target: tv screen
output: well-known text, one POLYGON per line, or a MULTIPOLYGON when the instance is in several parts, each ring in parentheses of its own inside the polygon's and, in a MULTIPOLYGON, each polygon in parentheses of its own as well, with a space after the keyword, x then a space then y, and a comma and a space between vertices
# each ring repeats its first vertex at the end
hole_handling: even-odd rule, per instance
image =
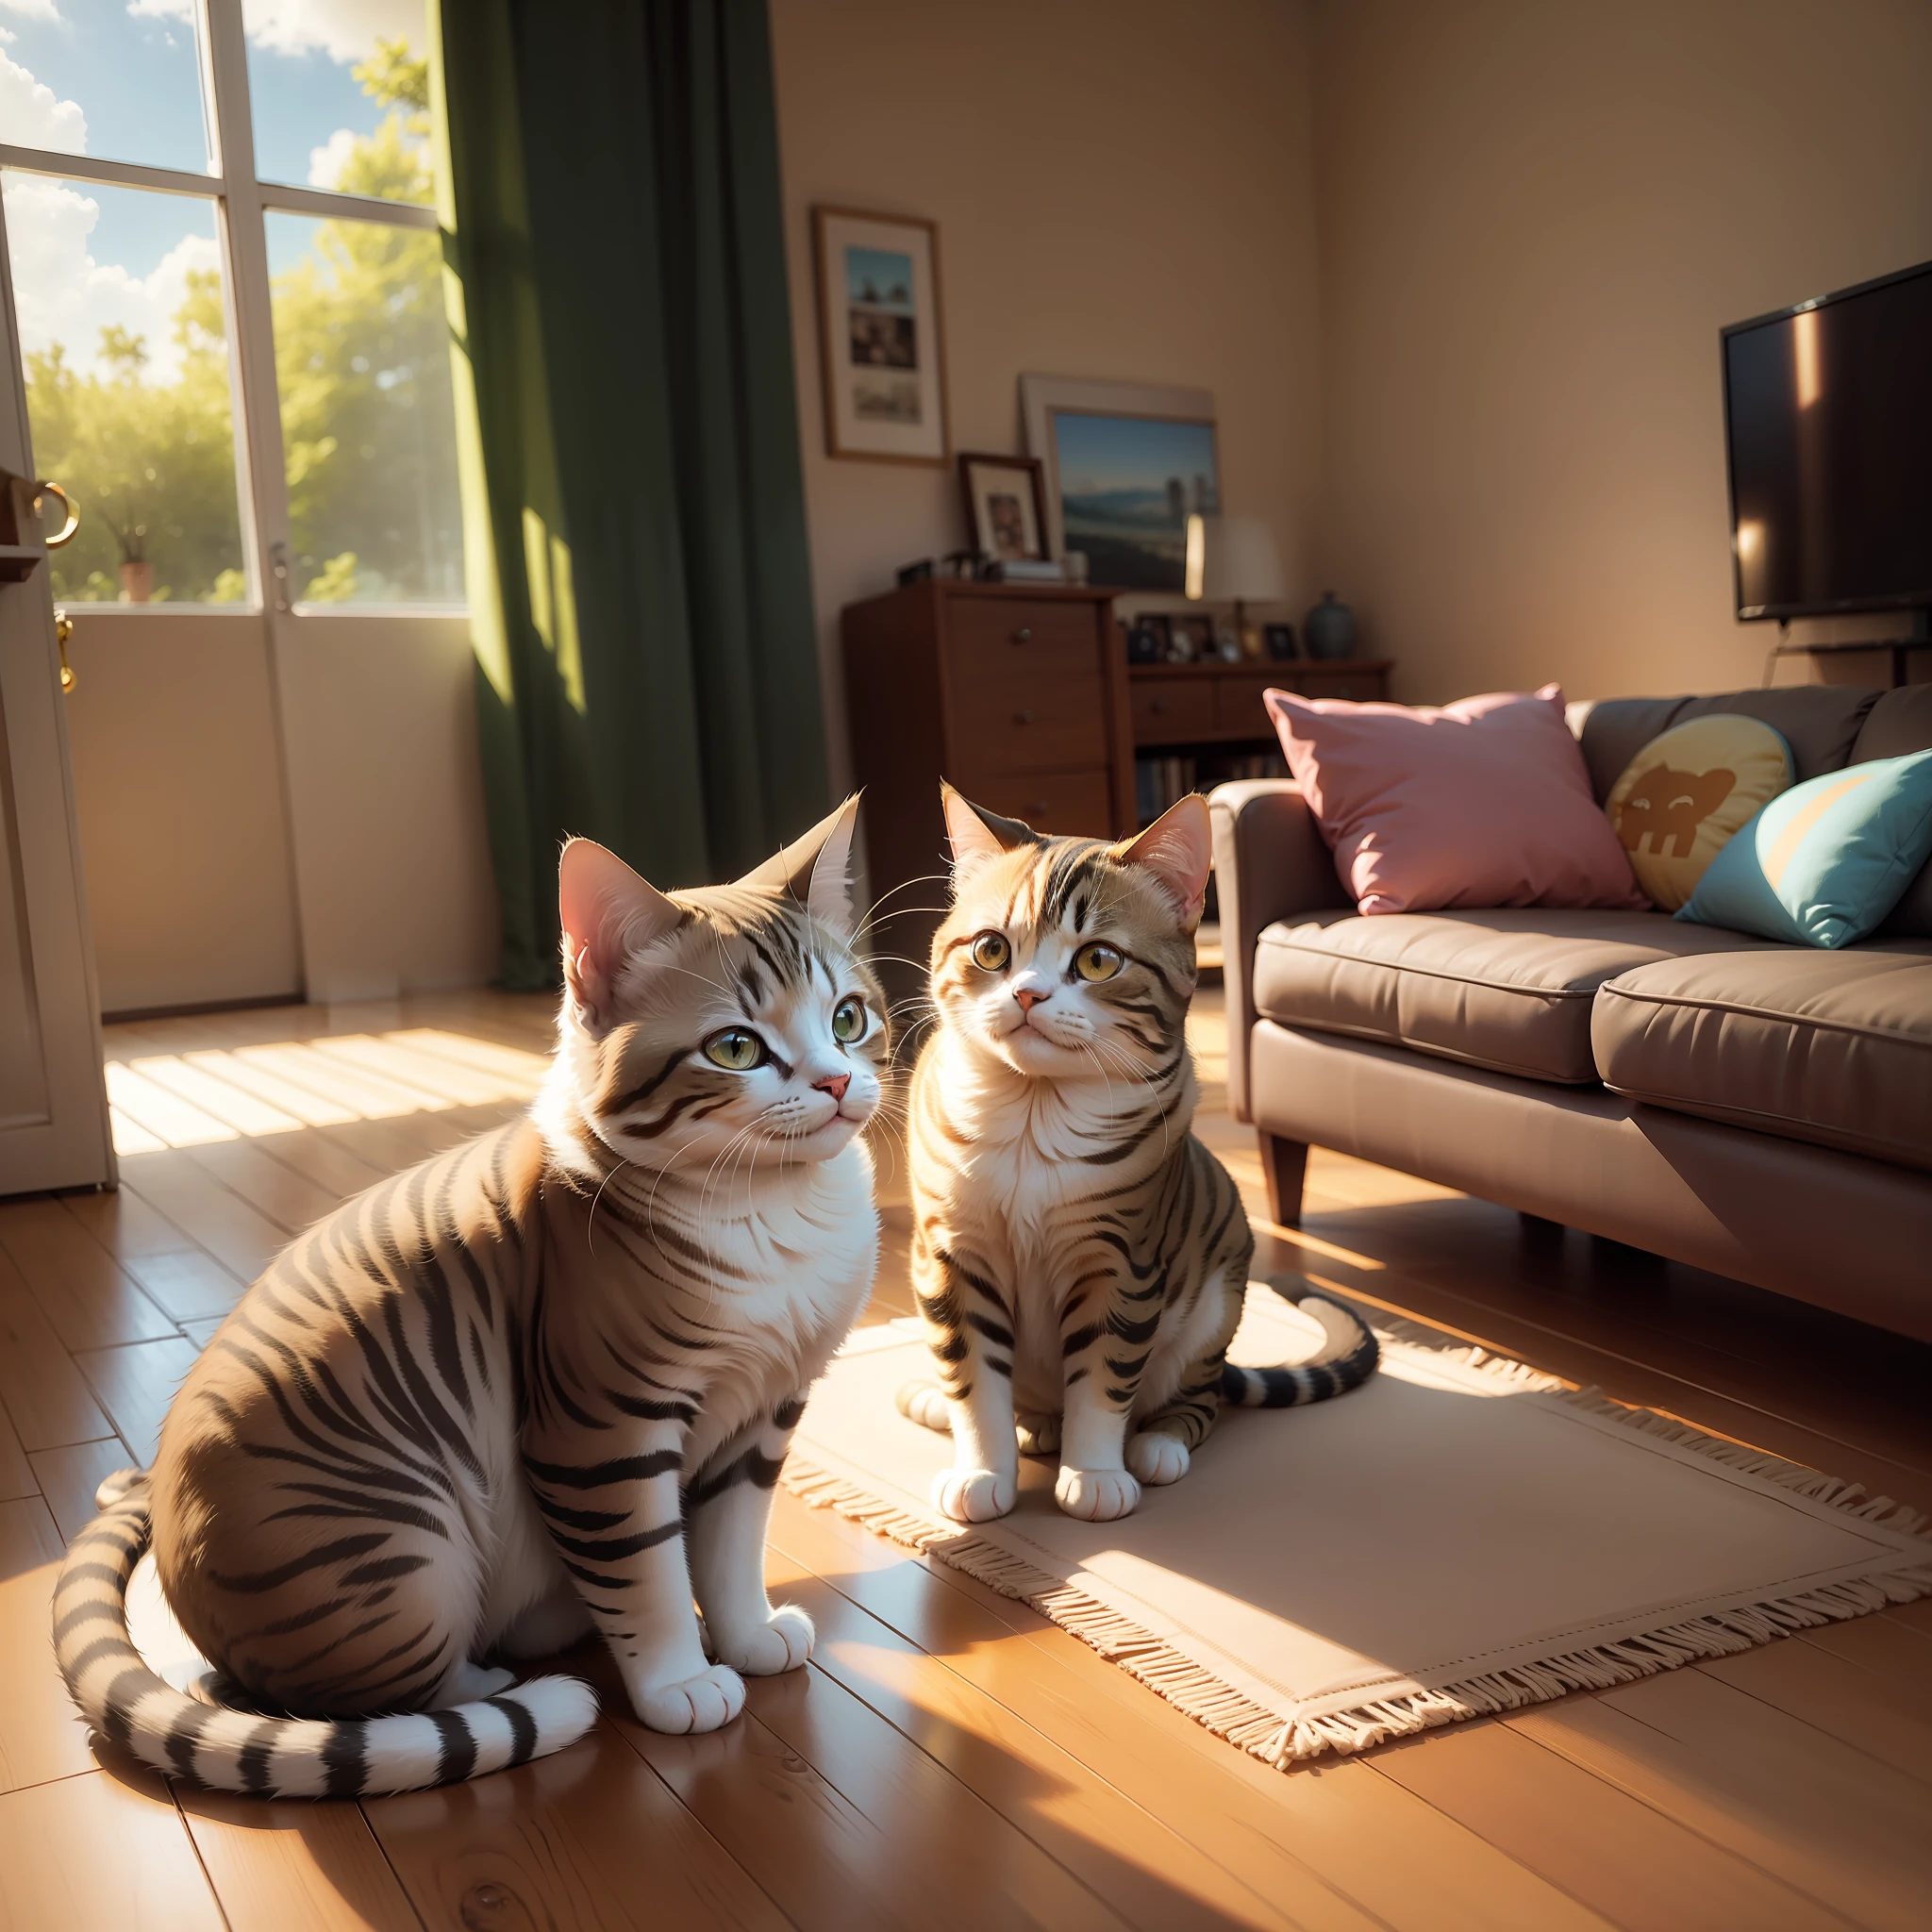
POLYGON ((1722 331, 1737 612, 1742 620, 1932 606, 1932 262, 1912 270, 1722 331))

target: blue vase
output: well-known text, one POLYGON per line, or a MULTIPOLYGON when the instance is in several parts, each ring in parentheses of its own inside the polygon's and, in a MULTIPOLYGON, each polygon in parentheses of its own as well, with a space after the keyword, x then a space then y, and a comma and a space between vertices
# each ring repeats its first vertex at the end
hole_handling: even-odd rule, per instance
POLYGON ((1303 640, 1310 658, 1325 660, 1347 658, 1353 651, 1356 638, 1356 619, 1350 607, 1337 600, 1332 591, 1324 591, 1323 601, 1307 612, 1304 622, 1303 640))

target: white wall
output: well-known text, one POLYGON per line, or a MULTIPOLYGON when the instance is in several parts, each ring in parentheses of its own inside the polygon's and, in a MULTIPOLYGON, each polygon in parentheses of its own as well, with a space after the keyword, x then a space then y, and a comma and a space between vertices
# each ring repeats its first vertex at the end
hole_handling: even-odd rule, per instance
MULTIPOLYGON (((1932 7, 1920 0, 1621 0, 1596 7, 1540 0, 1324 0, 1318 11, 1317 171, 1322 245, 1328 519, 1321 553, 1363 616, 1365 646, 1398 658, 1397 693, 1413 702, 1559 678, 1574 696, 1727 689, 1758 683, 1775 625, 1734 621, 1717 348, 1719 326, 1932 258, 1932 180, 1924 102, 1932 73, 1932 7)), ((1794 629, 1794 635, 1895 635, 1897 621, 1869 616, 1794 629)))
POLYGON ((1224 502, 1274 525, 1297 612, 1315 593, 1311 545, 1320 489, 1309 13, 1298 0, 1041 0, 908 5, 905 0, 771 0, 797 372, 818 623, 837 779, 848 777, 837 620, 842 605, 891 588, 897 565, 962 547, 965 536, 956 472, 825 457, 808 209, 814 202, 924 216, 939 223, 952 441, 958 450, 1021 451, 1018 376, 1030 373, 1198 385, 1217 394, 1224 502))

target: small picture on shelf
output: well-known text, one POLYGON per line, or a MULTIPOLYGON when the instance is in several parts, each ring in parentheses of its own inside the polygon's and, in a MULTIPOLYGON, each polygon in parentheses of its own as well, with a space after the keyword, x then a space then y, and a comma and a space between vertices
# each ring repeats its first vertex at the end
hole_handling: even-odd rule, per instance
POLYGON ((1274 661, 1292 661, 1298 657, 1298 653, 1293 625, 1287 623, 1264 624, 1262 630, 1267 656, 1274 661))
POLYGON ((1171 615, 1168 620, 1171 641, 1168 656, 1170 661, 1178 663, 1213 661, 1218 659, 1213 620, 1206 613, 1185 613, 1171 615))
POLYGON ((1158 626, 1150 617, 1142 615, 1124 626, 1127 661, 1133 665, 1149 665, 1164 661, 1168 642, 1164 623, 1158 626))

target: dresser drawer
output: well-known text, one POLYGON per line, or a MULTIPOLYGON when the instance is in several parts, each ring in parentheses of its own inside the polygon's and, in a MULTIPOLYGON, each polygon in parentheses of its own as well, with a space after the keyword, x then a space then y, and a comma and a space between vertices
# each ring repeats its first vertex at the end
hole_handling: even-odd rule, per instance
POLYGON ((953 781, 969 799, 1003 816, 1020 819, 1038 831, 1105 838, 1113 837, 1110 787, 1106 768, 1030 774, 987 771, 983 766, 965 766, 953 781))
POLYGON ((1263 701, 1263 692, 1281 684, 1279 678, 1265 675, 1222 678, 1216 685, 1217 714, 1215 724, 1220 734, 1262 738, 1274 735, 1274 724, 1263 701))
POLYGON ((1291 688, 1304 696, 1313 699, 1338 699, 1363 702, 1386 700, 1387 675, 1381 667, 1352 666, 1342 661, 1327 668, 1299 670, 1293 678, 1291 688))
POLYGON ((980 675, 954 677, 949 755, 961 765, 983 771, 1024 772, 1104 763, 1108 755, 1104 690, 1097 667, 1091 663, 1076 668, 1002 665, 980 675))
POLYGON ((1163 678, 1130 681, 1133 735, 1137 743, 1180 742, 1206 735, 1215 728, 1215 690, 1213 681, 1207 678, 1163 678))
POLYGON ((1006 675, 1006 668, 1082 670, 1099 679, 1098 629, 1092 605, 982 597, 952 599, 948 608, 947 660, 956 688, 978 676, 1006 675))

